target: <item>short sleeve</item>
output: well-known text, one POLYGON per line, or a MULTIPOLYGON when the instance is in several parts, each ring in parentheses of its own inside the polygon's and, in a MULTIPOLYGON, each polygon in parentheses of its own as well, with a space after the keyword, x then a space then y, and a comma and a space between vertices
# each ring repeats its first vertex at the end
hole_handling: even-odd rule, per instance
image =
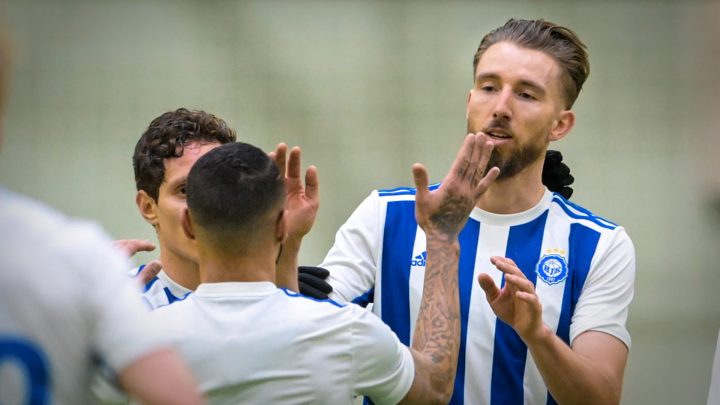
POLYGON ((593 258, 593 263, 574 312, 570 329, 570 342, 585 331, 592 330, 607 333, 619 339, 630 349, 631 339, 626 326, 629 305, 633 297, 636 267, 634 247, 629 237, 622 227, 617 227, 608 238, 601 240, 598 250, 598 254, 593 258))
POLYGON ((88 276, 92 281, 88 294, 88 305, 95 323, 94 332, 94 346, 108 366, 117 371, 121 370, 143 356, 166 346, 161 330, 150 321, 149 312, 141 300, 135 280, 127 277, 129 262, 103 237, 98 240, 81 245, 86 249, 89 272, 88 276))
POLYGON ((708 397, 707 405, 715 405, 720 404, 720 335, 719 333, 717 343, 715 351, 714 359, 712 369, 711 379, 708 397))
POLYGON ((334 244, 320 266, 329 270, 330 274, 328 281, 333 287, 331 298, 340 302, 350 302, 359 300, 374 287, 377 270, 377 262, 379 254, 381 234, 378 194, 375 190, 356 209, 336 233, 334 244))
POLYGON ((414 361, 409 348, 401 343, 391 329, 372 313, 359 307, 353 306, 358 316, 352 327, 354 390, 356 394, 367 396, 377 404, 397 404, 409 391, 414 379, 415 370, 414 361))

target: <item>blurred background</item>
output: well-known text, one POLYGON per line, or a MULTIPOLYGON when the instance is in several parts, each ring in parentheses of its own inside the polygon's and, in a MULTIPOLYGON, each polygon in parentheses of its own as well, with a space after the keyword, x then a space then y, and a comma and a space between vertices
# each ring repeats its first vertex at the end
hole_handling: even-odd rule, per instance
MULTIPOLYGON (((411 164, 424 161, 436 182, 444 175, 465 134, 465 103, 472 80, 472 57, 482 36, 511 17, 547 19, 573 28, 590 48, 591 74, 576 104, 577 124, 569 138, 550 146, 562 151, 576 178, 572 200, 626 227, 637 250, 638 272, 629 325, 633 338, 623 395, 623 404, 705 404, 720 320, 720 219, 720 78, 720 4, 716 1, 521 1, 445 2, 417 1, 86 1, 3 0, 0 9, 1 28, 11 35, 16 53, 0 161, 0 184, 46 202, 71 215, 90 218, 102 224, 114 238, 156 238, 137 212, 131 157, 136 140, 155 116, 181 106, 213 112, 237 129, 239 139, 270 150, 280 141, 304 147, 304 162, 317 165, 320 175, 322 204, 318 222, 305 243, 300 263, 318 264, 332 243, 336 230, 371 189, 412 184, 411 164)), ((155 256, 146 253, 135 259, 140 263, 155 256)))

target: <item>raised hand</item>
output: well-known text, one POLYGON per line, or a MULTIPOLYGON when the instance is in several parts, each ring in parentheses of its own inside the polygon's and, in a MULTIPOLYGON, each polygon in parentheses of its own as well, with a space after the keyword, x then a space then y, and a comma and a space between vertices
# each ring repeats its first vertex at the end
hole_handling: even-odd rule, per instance
POLYGON ((568 165, 563 162, 563 157, 560 151, 552 150, 547 150, 542 173, 542 182, 550 191, 557 192, 567 199, 570 199, 573 193, 573 188, 569 187, 574 182, 574 178, 570 173, 570 169, 568 165))
POLYGON ((433 233, 451 239, 455 239, 465 223, 470 213, 480 197, 489 187, 499 174, 499 169, 494 167, 486 171, 487 164, 494 146, 485 134, 477 134, 468 134, 451 168, 438 189, 431 192, 428 188, 428 176, 426 168, 421 164, 413 165, 414 180, 417 189, 416 200, 416 218, 418 223, 427 234, 433 233))
POLYGON ((304 186, 301 176, 301 149, 297 146, 292 148, 288 154, 288 146, 284 143, 280 143, 274 152, 268 154, 278 167, 285 180, 286 192, 286 201, 288 233, 288 238, 301 238, 310 231, 314 223, 319 207, 319 186, 317 170, 315 166, 309 166, 305 174, 305 182, 304 186))
POLYGON ((329 294, 333 291, 332 286, 326 281, 330 274, 328 270, 320 267, 310 266, 298 266, 298 274, 299 292, 304 295, 319 299, 325 299, 329 298, 329 294))
POLYGON ((504 272, 505 285, 500 289, 488 274, 484 273, 479 275, 478 280, 494 313, 504 322, 511 326, 525 342, 541 333, 543 324, 542 317, 542 306, 535 290, 533 283, 528 280, 512 259, 495 256, 490 259, 499 271, 504 272))

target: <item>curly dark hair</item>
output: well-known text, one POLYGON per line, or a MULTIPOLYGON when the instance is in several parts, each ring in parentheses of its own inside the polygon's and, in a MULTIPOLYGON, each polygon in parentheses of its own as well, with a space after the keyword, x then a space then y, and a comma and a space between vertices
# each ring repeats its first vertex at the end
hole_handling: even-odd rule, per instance
POLYGON ((151 197, 157 201, 159 194, 159 189, 164 179, 165 173, 164 159, 182 157, 185 144, 198 141, 225 144, 237 141, 235 131, 227 125, 225 121, 211 114, 198 110, 189 110, 182 107, 174 111, 166 112, 153 120, 137 142, 133 156, 133 165, 137 191, 143 190, 151 197))
POLYGON ((474 56, 473 63, 473 75, 476 74, 479 61, 483 54, 490 46, 503 41, 508 41, 527 48, 544 52, 555 59, 563 71, 563 86, 566 108, 571 108, 577 98, 580 91, 590 72, 589 59, 586 46, 573 31, 567 28, 542 19, 534 20, 510 19, 501 27, 497 28, 486 35, 482 40, 474 56))

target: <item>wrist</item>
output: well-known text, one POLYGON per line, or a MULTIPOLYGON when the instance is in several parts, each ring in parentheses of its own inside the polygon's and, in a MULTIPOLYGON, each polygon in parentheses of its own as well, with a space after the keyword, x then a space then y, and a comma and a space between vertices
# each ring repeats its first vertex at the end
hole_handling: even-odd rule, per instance
POLYGON ((541 322, 539 327, 536 330, 532 331, 525 336, 521 336, 521 338, 529 348, 534 347, 532 346, 546 345, 548 341, 554 337, 555 333, 543 322, 541 322))

